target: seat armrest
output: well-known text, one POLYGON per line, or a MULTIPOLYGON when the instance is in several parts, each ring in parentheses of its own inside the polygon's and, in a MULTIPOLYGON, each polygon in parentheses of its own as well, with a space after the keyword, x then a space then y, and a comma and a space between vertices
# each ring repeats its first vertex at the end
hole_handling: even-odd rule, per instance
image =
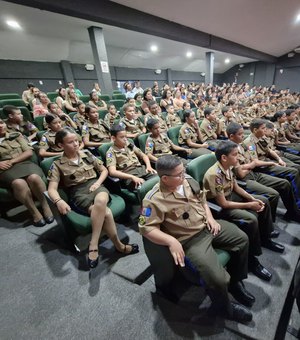
POLYGON ((220 213, 222 209, 220 206, 214 203, 207 201, 207 203, 210 209, 218 213, 220 213))

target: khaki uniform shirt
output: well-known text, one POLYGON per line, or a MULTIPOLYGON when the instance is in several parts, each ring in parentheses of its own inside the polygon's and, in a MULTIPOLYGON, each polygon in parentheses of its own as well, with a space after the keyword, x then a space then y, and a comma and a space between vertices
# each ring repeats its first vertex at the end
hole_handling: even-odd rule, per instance
POLYGON ((7 132, 4 138, 0 138, 0 161, 8 160, 16 158, 18 156, 24 152, 28 150, 32 150, 32 148, 28 143, 28 142, 21 134, 17 132, 13 132, 11 133, 7 132))
POLYGON ((79 113, 77 113, 73 116, 73 120, 76 124, 79 129, 82 130, 83 125, 87 122, 87 121, 86 117, 79 113))
POLYGON ((285 142, 289 140, 286 137, 285 128, 285 124, 281 125, 280 124, 279 122, 275 122, 274 126, 275 126, 277 136, 278 140, 278 142, 285 142))
POLYGON ((158 138, 154 138, 150 136, 149 135, 146 141, 145 152, 145 153, 154 155, 156 157, 160 157, 164 155, 171 154, 172 154, 172 150, 171 149, 173 145, 172 141, 168 138, 166 134, 161 134, 158 138))
POLYGON ((253 157, 263 161, 267 161, 269 160, 268 156, 270 151, 270 149, 266 140, 256 138, 252 133, 243 141, 242 145, 246 147, 253 157))
POLYGON ((236 180, 235 179, 232 169, 225 171, 221 164, 217 161, 212 167, 208 169, 204 177, 203 183, 204 187, 207 191, 207 198, 212 199, 219 195, 224 195, 226 198, 232 194, 234 184, 236 180))
POLYGON ((148 192, 143 201, 143 206, 142 213, 139 219, 139 229, 141 234, 146 234, 155 229, 159 229, 181 241, 188 239, 203 230, 207 225, 206 213, 204 206, 206 202, 204 192, 200 191, 198 194, 194 193, 186 178, 183 183, 184 196, 183 196, 177 192, 171 192, 161 183, 157 183, 152 190, 148 192))
POLYGON ((179 145, 186 145, 187 147, 187 141, 189 138, 192 142, 196 143, 199 141, 197 132, 194 126, 192 126, 187 123, 184 123, 179 132, 179 134, 178 141, 179 145))
POLYGON ((214 134, 216 134, 217 128, 217 124, 213 124, 206 118, 204 118, 200 126, 200 131, 202 135, 203 142, 207 141, 208 140, 215 140, 214 134))
POLYGON ((125 172, 135 168, 141 166, 141 164, 138 158, 138 157, 142 158, 143 154, 142 151, 133 144, 129 143, 126 147, 121 149, 114 145, 112 145, 109 149, 106 154, 106 163, 107 167, 114 166, 117 168, 115 169, 125 172))
POLYGON ((110 142, 110 135, 109 128, 102 120, 98 120, 98 122, 94 124, 89 121, 88 121, 83 125, 82 130, 82 137, 89 135, 89 141, 96 142, 101 142, 105 143, 106 142, 110 142))
POLYGON ((145 125, 147 125, 147 122, 150 118, 158 120, 160 129, 162 130, 166 130, 168 129, 166 121, 164 120, 160 114, 154 115, 150 112, 149 113, 145 115, 145 125))
POLYGON ((48 130, 43 134, 39 143, 39 149, 43 149, 50 152, 62 152, 63 150, 63 149, 56 145, 55 142, 56 132, 54 132, 50 130, 48 130))
POLYGON ((11 124, 6 120, 7 130, 9 132, 18 132, 28 137, 29 136, 39 131, 37 127, 32 123, 30 122, 22 121, 20 125, 16 126, 15 126, 11 124))
POLYGON ((167 114, 166 119, 166 123, 168 127, 169 128, 177 126, 182 124, 181 119, 176 113, 172 114, 167 114))
POLYGON ((144 126, 144 125, 141 121, 137 119, 129 120, 125 117, 120 120, 119 124, 125 128, 126 132, 134 134, 136 133, 140 133, 144 132, 142 130, 144 126))
POLYGON ((114 123, 116 120, 120 120, 121 117, 120 117, 119 113, 117 113, 114 115, 110 114, 112 113, 107 113, 104 118, 104 122, 107 123, 105 124, 111 127, 114 123))
POLYGON ((64 154, 58 159, 54 161, 50 168, 48 175, 48 180, 62 184, 65 187, 69 187, 83 183, 90 179, 97 178, 97 173, 100 174, 101 170, 102 161, 97 158, 88 151, 79 151, 79 160, 78 164, 68 159, 64 154))
POLYGON ((238 160, 240 165, 247 164, 251 163, 256 157, 254 158, 252 153, 250 152, 246 146, 239 144, 238 147, 238 160))

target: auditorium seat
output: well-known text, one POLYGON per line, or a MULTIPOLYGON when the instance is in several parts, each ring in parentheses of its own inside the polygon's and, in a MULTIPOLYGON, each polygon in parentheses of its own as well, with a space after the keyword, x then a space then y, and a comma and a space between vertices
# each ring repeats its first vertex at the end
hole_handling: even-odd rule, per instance
POLYGON ((0 100, 13 99, 22 99, 20 95, 16 93, 1 93, 0 96, 0 100))
POLYGON ((178 145, 178 138, 180 129, 182 125, 178 125, 180 126, 176 126, 169 129, 168 130, 167 132, 168 136, 175 145, 178 145))
POLYGON ((110 100, 109 103, 110 104, 116 105, 115 106, 117 110, 117 111, 121 109, 119 108, 122 108, 125 102, 124 100, 120 99, 112 99, 114 100, 110 100))
POLYGON ((0 100, 0 107, 2 107, 6 105, 13 105, 19 107, 26 107, 26 103, 21 99, 4 99, 0 100))
POLYGON ((112 97, 113 100, 120 99, 125 101, 126 100, 126 96, 123 94, 113 94, 112 97))

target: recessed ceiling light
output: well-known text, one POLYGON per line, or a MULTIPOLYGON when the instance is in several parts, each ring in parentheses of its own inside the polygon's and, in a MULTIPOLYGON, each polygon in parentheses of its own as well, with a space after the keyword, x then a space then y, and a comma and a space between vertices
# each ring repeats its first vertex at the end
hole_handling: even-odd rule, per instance
POLYGON ((230 63, 230 59, 228 58, 226 58, 225 61, 226 64, 230 63))
POLYGON ((192 52, 190 51, 189 50, 186 54, 187 59, 188 58, 191 58, 192 56, 192 52))
POLYGON ((296 18, 296 23, 299 23, 300 21, 300 14, 298 14, 296 18))
POLYGON ((21 27, 19 23, 17 21, 13 20, 6 20, 6 24, 10 27, 16 29, 21 29, 21 27))
POLYGON ((152 52, 156 52, 158 49, 159 48, 155 45, 151 45, 151 47, 150 48, 152 52))

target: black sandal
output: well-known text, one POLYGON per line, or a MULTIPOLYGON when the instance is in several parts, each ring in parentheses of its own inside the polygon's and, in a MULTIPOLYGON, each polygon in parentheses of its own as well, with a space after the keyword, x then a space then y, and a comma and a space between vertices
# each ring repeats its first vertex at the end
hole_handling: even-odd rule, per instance
POLYGON ((138 244, 128 244, 126 245, 125 243, 124 248, 122 251, 117 251, 125 255, 129 255, 138 253, 139 252, 139 248, 138 244), (132 248, 130 252, 128 253, 126 252, 127 246, 131 246, 132 248))
MULTIPOLYGON (((98 265, 99 258, 99 254, 98 257, 94 260, 90 259, 88 255, 88 264, 89 268, 93 269, 94 268, 98 265)), ((97 252, 98 254, 98 249, 92 249, 88 251, 88 253, 97 252)))

